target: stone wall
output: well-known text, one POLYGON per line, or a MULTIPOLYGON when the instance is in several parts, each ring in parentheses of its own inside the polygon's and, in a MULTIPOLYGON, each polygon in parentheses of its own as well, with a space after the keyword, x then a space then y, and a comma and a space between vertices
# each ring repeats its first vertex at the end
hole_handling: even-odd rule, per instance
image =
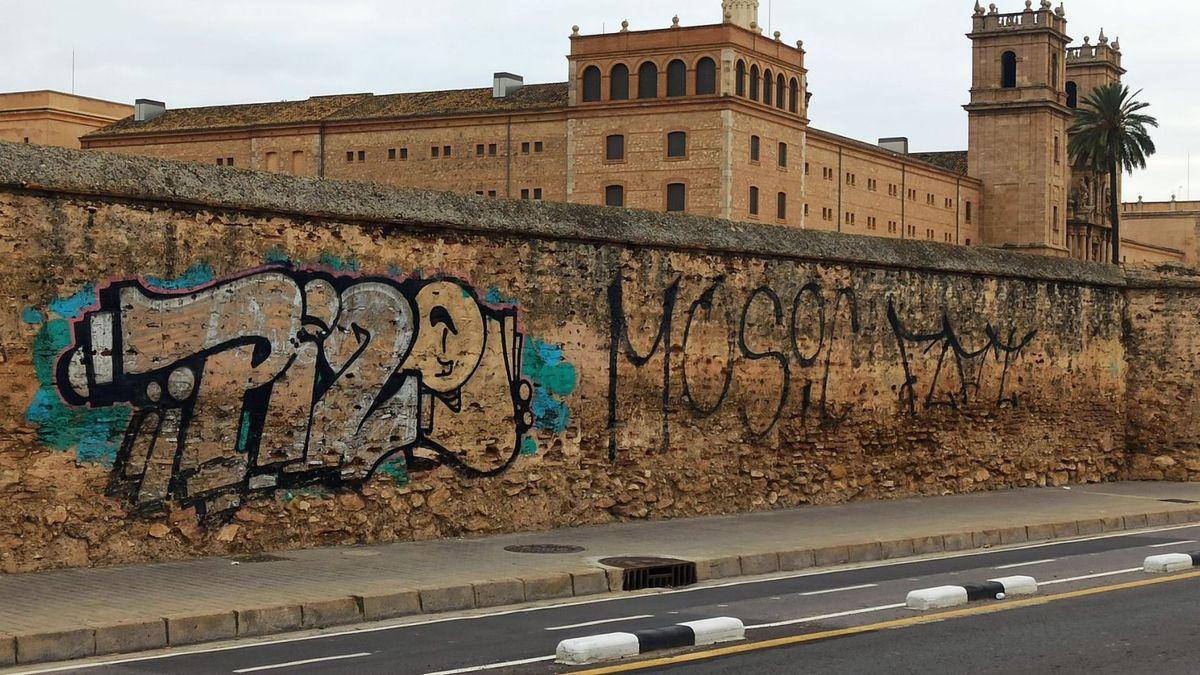
POLYGON ((1124 278, 1107 267, 994 251, 569 205, 521 203, 303 179, 156 160, 0 144, 0 312, 0 399, 0 568, 7 572, 309 546, 418 539, 1012 487, 1101 481, 1126 474, 1124 278))

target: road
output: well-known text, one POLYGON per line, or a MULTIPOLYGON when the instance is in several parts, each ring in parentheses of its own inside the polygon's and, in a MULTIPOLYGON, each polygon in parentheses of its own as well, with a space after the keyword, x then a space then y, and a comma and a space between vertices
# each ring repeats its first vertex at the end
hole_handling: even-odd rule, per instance
POLYGON ((552 655, 559 640, 599 633, 661 627, 680 622, 723 616, 738 617, 747 625, 747 641, 736 645, 743 653, 682 663, 656 662, 642 672, 767 673, 803 671, 820 672, 917 672, 940 663, 943 669, 992 672, 1072 671, 1120 671, 1195 672, 1200 652, 1190 620, 1200 596, 1200 579, 1187 579, 1025 606, 1018 600, 972 604, 968 614, 941 621, 759 650, 757 643, 891 622, 922 621, 929 616, 902 607, 907 592, 917 588, 975 582, 1016 574, 1035 576, 1041 584, 1039 603, 1047 596, 1157 579, 1139 571, 1147 554, 1200 551, 1200 524, 1077 540, 874 564, 847 569, 713 583, 669 592, 649 592, 488 612, 478 612, 242 642, 22 670, 13 672, 72 672, 100 675, 143 673, 439 673, 554 673, 587 670, 554 665, 552 655))

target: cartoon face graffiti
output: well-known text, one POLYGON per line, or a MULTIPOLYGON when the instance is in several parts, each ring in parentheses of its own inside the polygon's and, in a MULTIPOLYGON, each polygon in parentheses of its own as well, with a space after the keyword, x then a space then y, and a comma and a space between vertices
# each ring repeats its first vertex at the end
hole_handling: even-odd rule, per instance
POLYGON ((244 495, 255 490, 315 483, 359 483, 400 452, 413 470, 445 463, 468 475, 495 475, 513 463, 531 423, 529 384, 520 380, 522 337, 516 329, 516 309, 483 305, 466 284, 452 279, 395 281, 280 269, 257 272, 182 293, 157 292, 136 281, 115 282, 99 292, 99 307, 75 322, 75 344, 58 359, 59 391, 68 404, 97 407, 129 402, 136 406, 113 475, 113 489, 145 507, 175 499, 211 511, 235 507, 244 495))

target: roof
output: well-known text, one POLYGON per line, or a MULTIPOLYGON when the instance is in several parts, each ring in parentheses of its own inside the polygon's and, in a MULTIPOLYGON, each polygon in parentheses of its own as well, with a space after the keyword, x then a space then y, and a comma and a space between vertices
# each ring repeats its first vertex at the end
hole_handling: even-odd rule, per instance
POLYGON ((968 177, 967 156, 967 151, 955 151, 902 154, 877 145, 823 130, 810 127, 809 133, 836 143, 866 151, 924 164, 941 171, 968 177))
POLYGON ((471 114, 497 114, 559 109, 567 106, 568 87, 566 83, 528 85, 502 99, 494 99, 492 88, 467 89, 382 95, 364 93, 314 97, 300 101, 170 109, 158 118, 145 122, 135 122, 131 116, 83 137, 98 138, 131 135, 239 129, 250 127, 330 122, 361 121, 471 114))

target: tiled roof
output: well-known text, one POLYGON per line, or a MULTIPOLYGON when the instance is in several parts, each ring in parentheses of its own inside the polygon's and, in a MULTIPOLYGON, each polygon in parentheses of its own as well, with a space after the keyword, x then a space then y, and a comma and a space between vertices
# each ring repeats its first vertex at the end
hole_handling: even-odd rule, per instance
POLYGON ((968 151, 944 151, 942 152, 910 153, 910 156, 921 161, 938 166, 953 173, 964 175, 968 174, 968 151))
POLYGON ((567 106, 567 83, 528 85, 502 99, 493 99, 491 88, 469 89, 384 95, 358 94, 313 97, 302 101, 171 109, 154 120, 139 123, 128 117, 100 130, 87 134, 85 139, 127 135, 236 129, 251 127, 343 121, 374 120, 449 115, 480 114, 561 109, 567 106))
POLYGON ((809 133, 839 144, 857 148, 862 150, 927 164, 940 170, 964 176, 968 176, 967 159, 967 151, 955 151, 924 153, 898 153, 871 143, 810 127, 809 133))

